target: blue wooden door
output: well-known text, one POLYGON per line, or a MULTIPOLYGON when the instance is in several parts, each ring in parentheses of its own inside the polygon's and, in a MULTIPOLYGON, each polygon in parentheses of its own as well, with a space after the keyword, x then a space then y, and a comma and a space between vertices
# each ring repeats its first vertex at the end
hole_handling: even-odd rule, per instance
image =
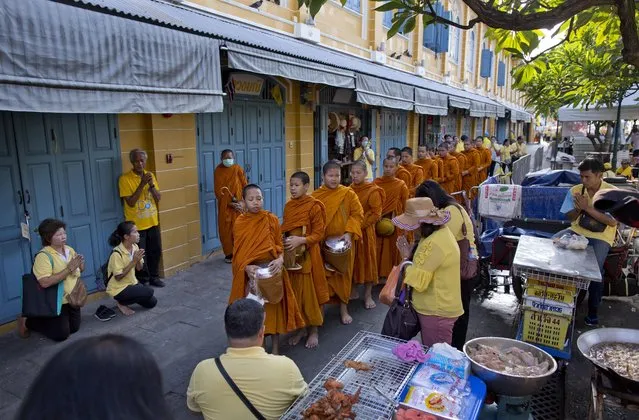
POLYGON ((387 110, 385 109, 380 112, 380 157, 379 174, 383 173, 383 166, 381 163, 386 156, 388 150, 392 147, 402 148, 407 146, 407 112, 387 110))
POLYGON ((21 236, 21 223, 26 221, 25 215, 23 191, 21 186, 17 152, 15 148, 13 122, 10 113, 0 113, 0 201, 2 205, 2 217, 0 217, 0 323, 12 321, 21 310, 22 283, 21 278, 22 274, 28 272, 31 267, 31 255, 28 241, 21 236))
POLYGON ((232 104, 226 103, 223 113, 197 115, 197 120, 200 197, 200 215, 202 234, 202 251, 206 253, 220 247, 217 225, 218 221, 217 204, 214 193, 214 169, 219 164, 221 151, 228 148, 234 151, 236 162, 244 168, 249 183, 256 183, 263 189, 265 197, 264 208, 282 218, 286 190, 284 156, 284 109, 268 102, 235 100, 232 104))
POLYGON ((498 118, 497 121, 497 125, 496 134, 498 142, 501 144, 506 137, 507 135, 507 120, 504 118, 498 118))

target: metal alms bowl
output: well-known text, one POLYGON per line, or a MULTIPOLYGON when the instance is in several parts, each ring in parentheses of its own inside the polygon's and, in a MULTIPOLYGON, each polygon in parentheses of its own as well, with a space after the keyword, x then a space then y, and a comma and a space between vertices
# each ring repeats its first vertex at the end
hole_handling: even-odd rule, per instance
POLYGON ((346 252, 349 248, 345 240, 340 237, 330 237, 325 240, 325 247, 332 252, 337 253, 341 253, 346 252))
POLYGON ((543 387, 550 377, 557 370, 557 364, 554 358, 544 351, 530 344, 520 341, 512 339, 499 337, 481 337, 470 340, 464 345, 463 350, 471 363, 472 372, 486 383, 488 389, 500 395, 515 396, 526 396, 535 394, 543 387), (498 371, 488 368, 474 361, 469 354, 469 348, 479 344, 490 346, 500 350, 505 350, 509 348, 515 347, 531 353, 540 361, 548 361, 550 368, 546 373, 536 376, 519 376, 498 371))

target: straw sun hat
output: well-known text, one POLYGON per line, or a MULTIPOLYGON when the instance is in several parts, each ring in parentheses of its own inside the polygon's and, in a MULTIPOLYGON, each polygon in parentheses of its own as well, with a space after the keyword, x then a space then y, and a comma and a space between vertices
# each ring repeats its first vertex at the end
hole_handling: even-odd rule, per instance
POLYGON ((425 197, 423 198, 414 198, 407 200, 404 214, 397 216, 392 219, 393 224, 404 230, 411 231, 418 229, 421 223, 426 223, 436 225, 442 225, 446 223, 450 220, 450 212, 439 209, 435 206, 430 198, 425 197))

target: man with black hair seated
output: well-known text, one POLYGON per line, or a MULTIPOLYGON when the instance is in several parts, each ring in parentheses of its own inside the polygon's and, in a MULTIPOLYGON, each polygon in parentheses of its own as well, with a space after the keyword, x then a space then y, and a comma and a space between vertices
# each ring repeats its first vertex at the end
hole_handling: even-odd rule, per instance
POLYGON ((267 354, 263 347, 265 313, 262 305, 254 300, 244 298, 237 300, 226 308, 224 319, 228 342, 227 351, 218 358, 204 360, 197 365, 191 377, 187 392, 187 404, 189 409, 196 412, 201 412, 206 420, 217 419, 278 419, 299 396, 305 393, 308 387, 298 368, 292 360, 286 357, 267 354))

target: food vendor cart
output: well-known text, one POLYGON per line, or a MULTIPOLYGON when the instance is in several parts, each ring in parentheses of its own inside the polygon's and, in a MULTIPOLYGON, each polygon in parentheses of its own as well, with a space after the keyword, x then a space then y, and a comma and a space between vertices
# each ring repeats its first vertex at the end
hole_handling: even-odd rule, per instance
POLYGON ((526 285, 517 333, 517 339, 533 344, 557 358, 570 359, 578 292, 587 290, 590 282, 601 282, 602 278, 592 246, 588 246, 585 250, 561 249, 554 245, 552 239, 522 236, 519 241, 513 264, 514 274, 521 277, 526 285))

